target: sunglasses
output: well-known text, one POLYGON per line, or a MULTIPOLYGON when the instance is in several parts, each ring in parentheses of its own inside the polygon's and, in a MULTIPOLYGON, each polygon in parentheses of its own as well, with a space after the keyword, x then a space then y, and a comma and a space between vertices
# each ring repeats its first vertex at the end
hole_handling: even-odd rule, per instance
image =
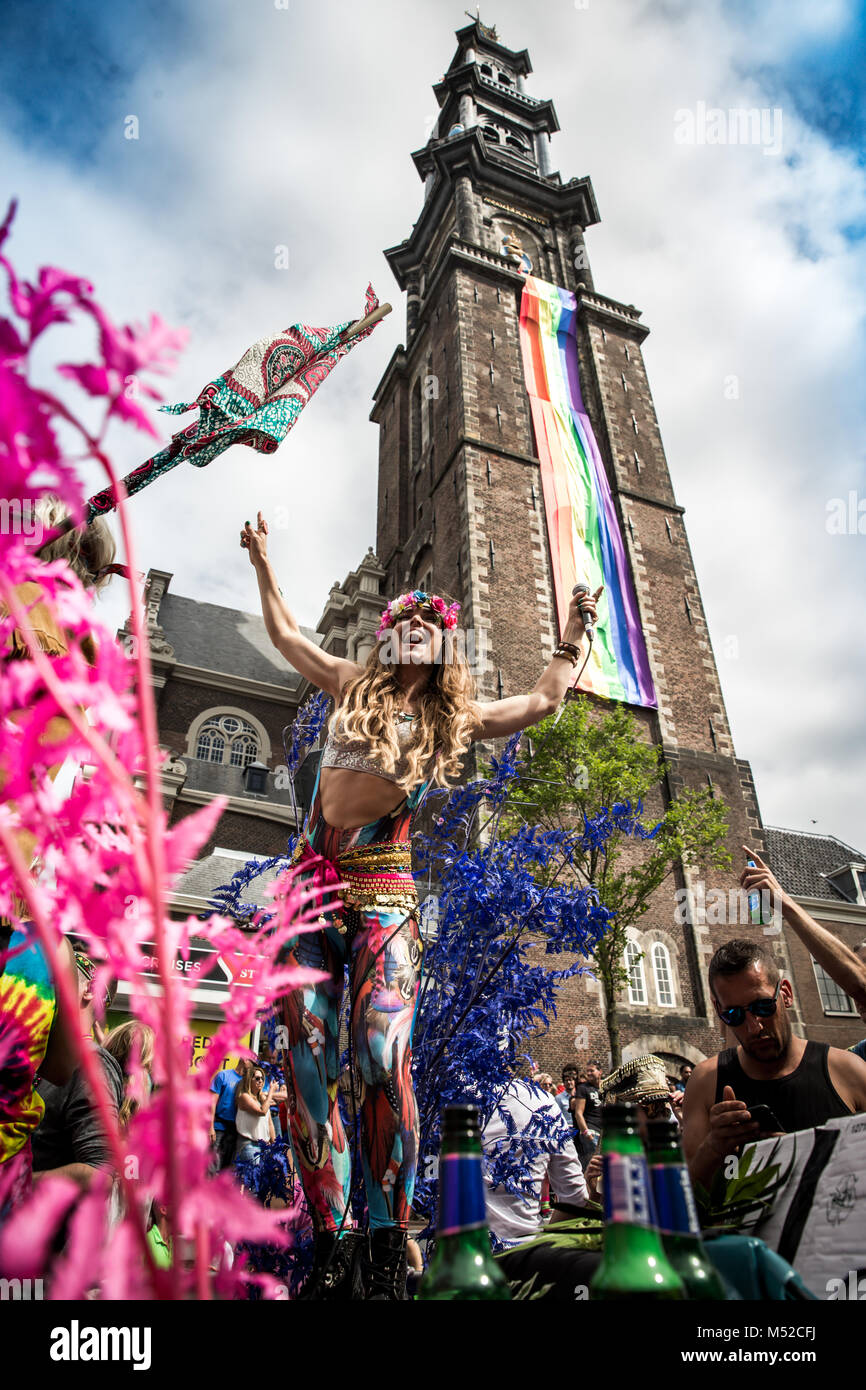
POLYGON ((413 609, 408 609, 401 613, 396 622, 398 622, 410 619, 413 613, 417 611, 425 620, 435 623, 439 628, 444 630, 444 622, 441 614, 429 603, 423 602, 416 605, 413 609))
POLYGON ((777 1011, 777 1001, 781 984, 781 977, 772 997, 765 997, 754 1000, 746 1006, 735 1006, 725 1009, 719 1009, 717 1004, 719 1016, 725 1024, 734 1028, 738 1027, 744 1022, 747 1011, 756 1017, 770 1017, 777 1011))

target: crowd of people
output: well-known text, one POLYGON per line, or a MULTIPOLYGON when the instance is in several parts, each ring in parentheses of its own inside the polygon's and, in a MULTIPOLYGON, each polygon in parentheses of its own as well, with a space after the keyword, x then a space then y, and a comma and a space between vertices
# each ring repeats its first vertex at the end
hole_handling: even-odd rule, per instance
MULTIPOLYGON (((566 1287, 578 1277, 588 1284, 598 1256, 579 1241, 565 1260, 574 1217, 595 1212, 602 1197, 602 1164, 599 1148, 607 1102, 634 1101, 642 1124, 657 1118, 676 1118, 693 1183, 706 1190, 724 1159, 765 1134, 806 1129, 855 1112, 866 1112, 866 1067, 860 1042, 848 1052, 795 1037, 790 1024, 791 988, 762 942, 737 939, 718 948, 708 970, 714 1008, 736 1043, 696 1065, 643 1054, 608 1072, 599 1059, 566 1061, 558 1079, 540 1070, 510 1083, 483 1129, 487 1210, 491 1234, 510 1275, 524 1281, 540 1269, 548 1287, 566 1287), (503 1182, 500 1167, 505 1154, 518 1181, 503 1182), (563 1233, 555 1244, 538 1238, 556 1231, 563 1233)), ((254 1187, 248 1176, 276 1140, 291 1133, 292 1088, 287 1082, 285 1060, 263 1040, 256 1058, 244 1057, 216 1072, 211 1083, 212 1174, 233 1169, 238 1182, 254 1187)), ((108 1202, 118 1202, 104 1130, 80 1070, 50 1079, 43 1067, 34 1087, 40 1117, 32 1132, 33 1180, 36 1185, 48 1175, 70 1178, 84 1190, 102 1178, 108 1202)), ((110 1116, 123 1128, 149 1094, 153 1031, 133 1018, 104 1033, 94 1013, 94 963, 79 949, 73 950, 81 1034, 97 1055, 104 1075, 110 1116)), ((148 1238, 155 1260, 163 1266, 172 1259, 165 1207, 151 1204, 148 1238)), ((299 1190, 291 1145, 286 1145, 287 1183, 283 1194, 268 1193, 269 1203, 289 1206, 299 1190)), ((866 1017, 866 948, 844 957, 845 965, 862 971, 861 1011, 866 1017)), ((412 1239, 407 1246, 410 1285, 422 1266, 421 1251, 412 1239)), ((112 1002, 109 990, 100 1013, 112 1002)))
MULTIPOLYGON (((366 1298, 404 1299, 407 1261, 417 1266, 420 1254, 409 1238, 418 1147, 417 1111, 411 1076, 411 1034, 423 952, 409 838, 412 817, 428 786, 455 777, 470 743, 527 729, 559 707, 600 593, 573 602, 563 640, 531 692, 481 705, 453 638, 459 605, 417 589, 389 601, 366 668, 328 654, 304 637, 284 600, 266 554, 267 527, 260 514, 256 530, 247 522, 240 534, 257 574, 266 628, 274 644, 302 675, 334 698, 336 708, 293 863, 300 874, 319 873, 322 863, 345 885, 340 905, 323 905, 322 930, 300 935, 285 960, 318 971, 317 984, 291 991, 277 1005, 287 1045, 278 1059, 267 1047, 214 1075, 210 1127, 213 1175, 234 1167, 240 1183, 284 1133, 290 1140, 289 1179, 302 1190, 316 1235, 309 1296, 350 1298, 355 1287, 350 1202, 352 1167, 341 1107, 341 1001, 345 966, 350 966, 352 1040, 358 1072, 361 1158, 369 1228, 366 1298)), ((670 1115, 681 1124, 683 1148, 694 1183, 707 1187, 726 1159, 763 1134, 804 1129, 866 1109, 866 1039, 849 1052, 797 1037, 791 1028, 792 986, 760 938, 731 940, 717 950, 708 969, 714 1013, 736 1042, 693 1066, 643 1054, 611 1069, 596 1056, 565 1062, 557 1082, 546 1072, 512 1080, 485 1121, 489 1221, 504 1260, 525 1259, 548 1227, 564 1226, 601 1196, 600 1139, 608 1100, 635 1101, 642 1121, 670 1115), (505 1149, 519 1170, 519 1181, 496 1181, 505 1149)), ((48 1173, 70 1178, 84 1190, 104 1181, 107 1201, 114 1200, 105 1130, 68 1041, 78 1033, 95 1051, 105 1079, 104 1114, 123 1127, 146 1098, 154 1035, 134 1018, 103 1035, 94 1017, 96 965, 72 942, 63 959, 78 992, 77 1016, 64 1017, 37 944, 22 928, 0 922, 0 1015, 32 1006, 26 1055, 0 1117, 0 1222, 48 1173)), ((754 851, 740 882, 749 893, 767 890, 780 901, 786 924, 866 1017, 866 947, 853 952, 786 894, 754 851)), ((91 586, 100 581, 114 551, 95 544, 76 553, 81 576, 91 586)), ((165 1208, 151 1203, 149 1240, 156 1259, 171 1261, 165 1208)), ((49 655, 65 650, 65 636, 46 612, 38 631, 49 655)), ((26 658, 27 646, 5 658, 26 658)))

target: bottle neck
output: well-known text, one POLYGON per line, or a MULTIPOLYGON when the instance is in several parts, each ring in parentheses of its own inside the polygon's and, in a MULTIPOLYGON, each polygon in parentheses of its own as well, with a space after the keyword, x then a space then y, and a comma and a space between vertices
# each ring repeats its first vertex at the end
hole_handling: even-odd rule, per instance
POLYGON ((648 1165, 658 1228, 665 1235, 686 1237, 700 1240, 700 1222, 688 1171, 679 1145, 675 1144, 649 1152, 648 1165))
POLYGON ((612 1141, 602 1156, 603 1178, 603 1206, 606 1226, 624 1225, 651 1228, 655 1226, 648 1168, 639 1139, 636 1145, 623 1145, 612 1141))
POLYGON ((439 1212, 437 1226, 437 1242, 463 1233, 478 1232, 486 1239, 487 1221, 484 1184, 482 1175, 480 1142, 470 1136, 449 1137, 440 1156, 439 1171, 439 1212))

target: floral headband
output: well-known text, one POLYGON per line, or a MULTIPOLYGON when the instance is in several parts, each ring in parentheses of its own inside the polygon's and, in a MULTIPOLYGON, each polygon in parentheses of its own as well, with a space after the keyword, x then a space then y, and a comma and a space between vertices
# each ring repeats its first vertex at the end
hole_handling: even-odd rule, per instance
POLYGON ((456 601, 449 606, 441 597, 419 590, 413 590, 405 593, 390 601, 381 616, 380 626, 377 632, 377 638, 381 637, 389 627, 405 613, 423 605, 429 605, 441 619, 445 629, 454 629, 457 624, 457 615, 461 607, 456 601))

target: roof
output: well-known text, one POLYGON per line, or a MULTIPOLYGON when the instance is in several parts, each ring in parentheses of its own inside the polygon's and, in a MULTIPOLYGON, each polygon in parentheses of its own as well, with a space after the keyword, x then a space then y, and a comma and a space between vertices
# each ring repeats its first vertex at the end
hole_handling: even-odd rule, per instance
POLYGON ((837 902, 849 901, 821 874, 826 874, 851 861, 864 862, 866 855, 834 836, 792 830, 776 827, 765 827, 766 836, 772 869, 784 889, 795 896, 805 896, 837 902))
MULTIPOLYGON (((228 884, 235 873, 252 860, 263 860, 264 856, 217 849, 206 856, 194 862, 175 886, 174 893, 210 900, 218 887, 228 884)), ((240 901, 261 905, 266 902, 263 890, 265 885, 274 880, 285 867, 287 859, 244 885, 240 895, 240 901)))
MULTIPOLYGON (((166 593, 160 604, 158 621, 174 651, 179 663, 215 672, 278 685, 294 691, 302 679, 272 644, 260 615, 166 593)), ((302 634, 317 645, 322 644, 322 636, 309 628, 301 627, 302 634)))

